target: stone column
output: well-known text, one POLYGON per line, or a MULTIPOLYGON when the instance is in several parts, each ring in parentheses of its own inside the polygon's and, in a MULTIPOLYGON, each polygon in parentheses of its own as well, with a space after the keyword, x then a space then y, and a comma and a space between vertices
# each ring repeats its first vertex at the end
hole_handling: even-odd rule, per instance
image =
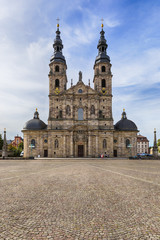
POLYGON ((71 136, 70 149, 70 156, 73 157, 73 132, 71 132, 71 136))
POLYGON ((5 159, 5 157, 9 156, 8 155, 7 148, 6 135, 6 128, 4 128, 4 137, 2 151, 2 158, 5 159))
POLYGON ((156 157, 158 156, 158 149, 156 137, 156 129, 154 129, 154 139, 153 152, 153 156, 156 157))
POLYGON ((30 135, 27 134, 27 139, 26 137, 27 141, 27 157, 28 159, 31 153, 31 150, 29 146, 30 146, 30 135))
POLYGON ((49 158, 53 157, 53 153, 52 146, 53 142, 52 144, 53 135, 51 134, 52 133, 48 134, 48 156, 49 158))
POLYGON ((99 152, 98 140, 98 136, 96 136, 96 157, 98 157, 100 153, 99 152))
POLYGON ((92 133, 88 132, 88 157, 91 157, 91 135, 90 134, 92 133))
POLYGON ((66 136, 64 134, 63 139, 63 157, 66 157, 66 136))
POLYGON ((39 135, 37 139, 37 142, 39 142, 38 146, 39 144, 37 151, 37 156, 35 157, 41 156, 39 157, 44 157, 44 139, 46 139, 42 137, 41 138, 42 134, 43 133, 39 132, 39 135))

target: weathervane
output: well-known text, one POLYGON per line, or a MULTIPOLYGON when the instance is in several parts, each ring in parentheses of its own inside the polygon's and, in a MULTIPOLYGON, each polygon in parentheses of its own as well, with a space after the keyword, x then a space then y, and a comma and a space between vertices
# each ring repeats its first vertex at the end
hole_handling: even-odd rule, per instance
POLYGON ((104 19, 103 18, 101 19, 102 25, 101 23, 102 30, 104 25, 103 23, 104 19))
POLYGON ((59 18, 55 19, 57 20, 57 27, 59 27, 59 23, 60 19, 59 18))

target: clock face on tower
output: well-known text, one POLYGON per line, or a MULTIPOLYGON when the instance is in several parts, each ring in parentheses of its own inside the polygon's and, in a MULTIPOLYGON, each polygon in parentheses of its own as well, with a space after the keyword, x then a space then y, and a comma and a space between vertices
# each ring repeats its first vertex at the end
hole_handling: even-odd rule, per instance
POLYGON ((57 87, 55 90, 55 94, 57 95, 61 92, 60 91, 57 87))
POLYGON ((102 88, 101 91, 101 92, 103 95, 107 94, 107 92, 106 88, 102 88))

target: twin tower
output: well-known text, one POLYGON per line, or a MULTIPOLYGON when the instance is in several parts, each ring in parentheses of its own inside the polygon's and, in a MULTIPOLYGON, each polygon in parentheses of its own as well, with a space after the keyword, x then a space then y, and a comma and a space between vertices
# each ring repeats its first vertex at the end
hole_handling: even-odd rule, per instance
MULTIPOLYGON (((100 38, 97 46, 98 50, 98 55, 96 58, 94 66, 94 78, 93 80, 95 93, 99 95, 96 97, 107 96, 108 108, 101 110, 99 106, 100 114, 104 119, 108 119, 112 120, 112 79, 110 59, 107 53, 107 48, 108 46, 105 38, 103 28, 103 24, 100 34, 100 38)), ((54 53, 50 60, 49 85, 49 97, 50 101, 49 110, 50 108, 49 115, 49 122, 58 118, 57 111, 53 111, 55 99, 54 95, 58 97, 57 99, 59 102, 59 96, 67 96, 64 94, 68 94, 67 87, 67 76, 66 74, 67 66, 65 58, 62 52, 63 46, 62 41, 60 37, 59 24, 57 24, 56 38, 55 38, 53 46, 54 50, 54 53)), ((82 80, 82 74, 80 71, 79 76, 79 82, 83 81, 82 80)), ((82 95, 83 97, 85 92, 84 91, 82 95)), ((71 90, 74 90, 73 86, 71 90)), ((73 105, 73 103, 70 104, 73 105)), ((98 114, 97 117, 98 119, 98 114)))
POLYGON ((53 44, 54 52, 50 60, 49 83, 49 110, 48 125, 39 119, 39 113, 36 111, 33 118, 26 123, 23 129, 24 137, 24 157, 34 156, 55 158, 60 157, 99 157, 100 155, 104 155, 112 157, 120 157, 134 155, 136 154, 136 145, 137 127, 133 122, 127 119, 125 111, 123 112, 121 120, 114 126, 113 124, 112 109, 112 78, 110 58, 107 54, 107 48, 108 46, 104 35, 103 24, 101 26, 100 38, 97 45, 98 53, 94 65, 94 89, 84 83, 82 79, 82 72, 79 72, 79 81, 74 86, 71 82, 71 87, 67 89, 67 73, 66 75, 67 66, 65 58, 62 53, 63 47, 58 24, 57 25, 56 37, 53 44))
MULTIPOLYGON (((94 89, 97 91, 104 93, 104 90, 107 89, 107 93, 111 95, 111 77, 112 79, 111 70, 110 58, 107 54, 107 46, 108 48, 104 34, 103 28, 103 24, 102 23, 102 28, 100 34, 100 38, 97 47, 98 51, 98 55, 96 58, 94 66, 94 89), (110 85, 110 89, 108 88, 110 85)), ((53 88, 50 84, 50 93, 52 94, 56 92, 54 91, 58 88, 60 92, 62 92, 66 90, 67 82, 67 76, 66 74, 67 66, 65 58, 63 55, 62 51, 63 47, 62 41, 60 37, 59 24, 57 24, 56 38, 55 38, 53 46, 54 50, 54 53, 50 60, 50 65, 49 63, 50 69, 49 78, 51 82, 54 81, 54 85, 53 88)))

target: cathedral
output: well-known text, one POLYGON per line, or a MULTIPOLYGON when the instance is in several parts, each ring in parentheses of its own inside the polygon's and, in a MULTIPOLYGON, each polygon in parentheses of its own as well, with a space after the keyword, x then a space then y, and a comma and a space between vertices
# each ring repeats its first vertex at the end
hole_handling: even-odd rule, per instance
POLYGON ((49 79, 49 107, 48 126, 40 119, 38 111, 36 110, 32 119, 26 122, 22 131, 24 136, 24 157, 46 157, 50 158, 95 157, 103 156, 114 157, 127 157, 137 155, 137 136, 138 130, 136 124, 132 121, 128 119, 125 110, 123 110, 121 118, 114 126, 112 111, 112 78, 110 58, 107 54, 107 48, 108 46, 105 37, 105 33, 103 29, 103 24, 101 25, 100 38, 97 45, 98 53, 93 66, 94 72, 94 79, 93 77, 94 88, 90 88, 90 82, 88 85, 84 84, 81 70, 79 73, 79 79, 75 86, 72 82, 70 88, 67 88, 67 64, 62 52, 63 46, 59 29, 59 24, 57 24, 56 36, 53 44, 54 52, 50 60, 49 66, 50 70, 48 75, 49 79))

